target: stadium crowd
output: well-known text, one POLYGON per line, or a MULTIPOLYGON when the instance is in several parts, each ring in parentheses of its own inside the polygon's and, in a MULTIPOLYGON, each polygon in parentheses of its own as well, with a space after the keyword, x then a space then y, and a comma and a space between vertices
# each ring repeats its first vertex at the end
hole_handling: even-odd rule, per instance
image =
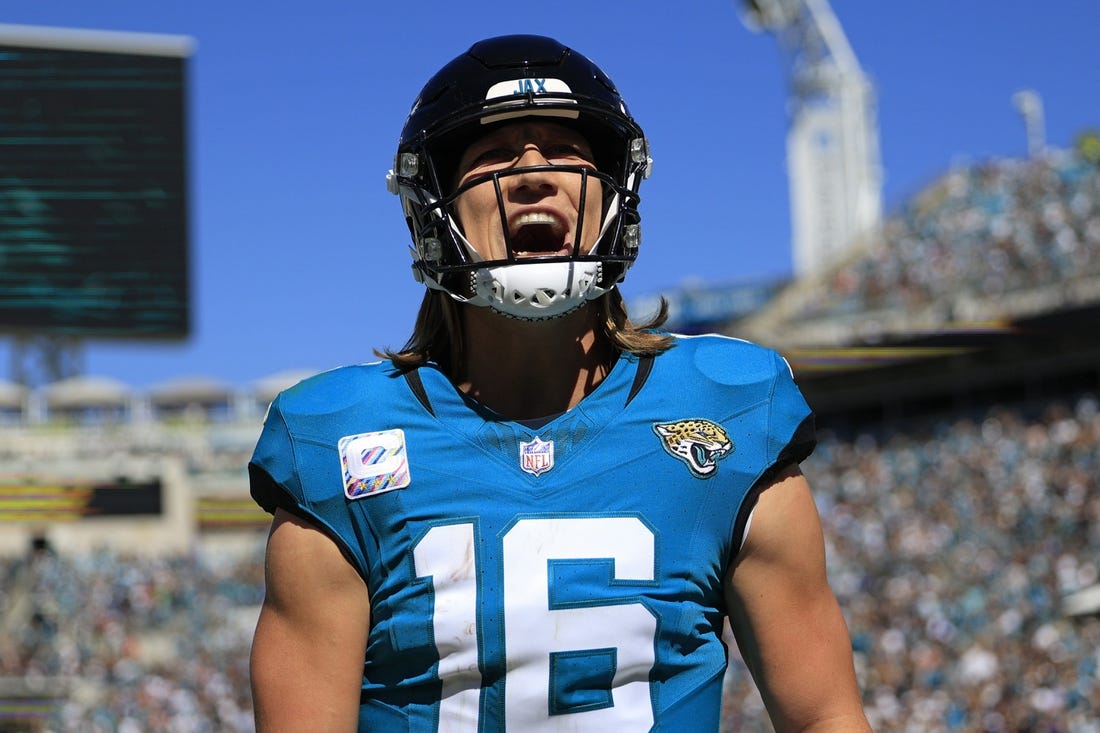
MULTIPOLYGON (((804 467, 816 492, 826 528, 831 580, 848 619, 868 716, 875 730, 908 732, 953 731, 1095 733, 1100 731, 1100 619, 1067 619, 1060 606, 1063 595, 1097 583, 1100 572, 1100 409, 1094 396, 1083 396, 1071 403, 1051 403, 1043 407, 995 407, 979 413, 866 432, 847 440, 828 436, 804 467)), ((760 707, 745 672, 732 669, 726 715, 729 731, 768 731, 745 714, 760 707)))
MULTIPOLYGON (((168 558, 125 556, 105 551, 86 556, 66 556, 40 546, 21 559, 7 562, 0 575, 5 580, 6 612, 18 614, 25 622, 13 630, 10 618, 0 639, 0 677, 22 678, 30 689, 63 700, 50 714, 4 715, 0 704, 0 731, 22 719, 23 730, 75 733, 238 733, 254 730, 248 680, 248 652, 255 615, 262 597, 262 537, 256 537, 254 552, 228 557, 200 551, 168 558)), ((18 711, 18 701, 6 701, 18 711)))
MULTIPOLYGON (((1068 402, 1000 407, 861 432, 849 437, 826 435, 806 466, 825 522, 831 579, 847 617, 869 718, 876 730, 1100 733, 1100 617, 1068 618, 1060 608, 1063 595, 1100 581, 1100 404, 1086 394, 1068 402)), ((196 732, 252 730, 247 670, 251 626, 262 595, 262 536, 253 550, 235 558, 197 549, 186 556, 156 559, 104 553, 80 557, 62 556, 42 548, 0 566, 6 589, 22 592, 24 626, 0 636, 0 676, 75 681, 44 731, 196 732)), ((768 731, 761 701, 739 661, 730 669, 723 724, 726 731, 768 731)))
POLYGON ((1046 286, 1059 285, 1078 278, 1100 276, 1100 167, 1074 150, 1051 150, 1043 156, 1025 160, 1011 159, 996 160, 954 168, 904 205, 884 222, 882 231, 855 259, 833 270, 830 278, 803 301, 798 317, 832 317, 883 311, 916 311, 931 306, 949 306, 948 321, 967 316, 960 304, 974 300, 987 300, 1046 286))

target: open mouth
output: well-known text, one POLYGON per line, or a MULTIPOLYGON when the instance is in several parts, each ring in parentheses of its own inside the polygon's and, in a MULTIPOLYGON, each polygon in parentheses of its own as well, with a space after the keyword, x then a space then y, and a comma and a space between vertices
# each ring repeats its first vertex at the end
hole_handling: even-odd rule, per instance
POLYGON ((543 212, 529 212, 521 215, 513 220, 509 234, 513 254, 517 257, 568 255, 573 243, 568 240, 569 231, 564 221, 551 213, 543 212))

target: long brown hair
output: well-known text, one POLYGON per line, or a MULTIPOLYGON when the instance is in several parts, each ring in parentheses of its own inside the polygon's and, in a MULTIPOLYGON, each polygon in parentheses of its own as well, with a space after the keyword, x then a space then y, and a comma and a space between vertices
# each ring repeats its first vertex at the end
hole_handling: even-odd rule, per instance
MULTIPOLYGON (((415 369, 431 361, 436 363, 454 380, 463 379, 466 357, 462 334, 462 309, 456 301, 443 291, 428 288, 420 307, 412 334, 401 350, 374 350, 377 356, 391 360, 395 367, 403 371, 415 369)), ((634 323, 629 317, 623 297, 616 287, 592 302, 589 307, 598 308, 604 336, 620 351, 642 356, 655 356, 671 348, 674 340, 670 334, 659 330, 668 318, 668 303, 662 296, 657 314, 642 323, 634 323)))

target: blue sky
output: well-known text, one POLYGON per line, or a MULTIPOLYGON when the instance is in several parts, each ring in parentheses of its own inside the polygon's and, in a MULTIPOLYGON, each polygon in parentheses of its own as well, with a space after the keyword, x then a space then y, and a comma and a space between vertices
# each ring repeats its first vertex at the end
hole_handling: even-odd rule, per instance
MULTIPOLYGON (((85 354, 86 372, 146 388, 174 378, 204 375, 242 386, 285 369, 323 369, 372 359, 371 348, 403 344, 422 293, 409 274, 408 236, 396 200, 383 185, 405 115, 420 86, 436 69, 481 37, 522 31, 552 35, 592 57, 615 80, 652 142, 656 171, 643 187, 643 252, 623 287, 629 298, 695 282, 735 283, 787 276, 791 267, 785 149, 785 79, 775 39, 743 28, 734 1, 560 0, 556 3, 422 2, 203 0, 163 3, 140 0, 40 0, 3 7, 2 23, 189 35, 196 42, 190 64, 193 336, 185 343, 89 342, 85 354)), ((1100 4, 1093 0, 831 0, 861 64, 876 84, 887 212, 956 163, 1026 154, 1026 137, 1010 97, 1021 88, 1035 89, 1044 101, 1048 142, 1064 148, 1084 129, 1099 126, 1100 4)), ((8 362, 9 345, 0 339, 0 360, 8 362)))

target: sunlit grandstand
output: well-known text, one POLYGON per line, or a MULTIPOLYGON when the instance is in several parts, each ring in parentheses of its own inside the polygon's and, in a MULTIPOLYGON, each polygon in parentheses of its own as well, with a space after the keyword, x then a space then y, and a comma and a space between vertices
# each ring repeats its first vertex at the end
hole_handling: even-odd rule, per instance
POLYGON ((1100 170, 1081 147, 1070 150, 1050 150, 1035 158, 994 160, 951 169, 886 219, 880 231, 858 243, 846 262, 796 283, 738 327, 748 335, 768 339, 779 328, 787 348, 895 343, 933 332, 997 329, 1028 318, 1095 305, 1100 299, 1100 170))

